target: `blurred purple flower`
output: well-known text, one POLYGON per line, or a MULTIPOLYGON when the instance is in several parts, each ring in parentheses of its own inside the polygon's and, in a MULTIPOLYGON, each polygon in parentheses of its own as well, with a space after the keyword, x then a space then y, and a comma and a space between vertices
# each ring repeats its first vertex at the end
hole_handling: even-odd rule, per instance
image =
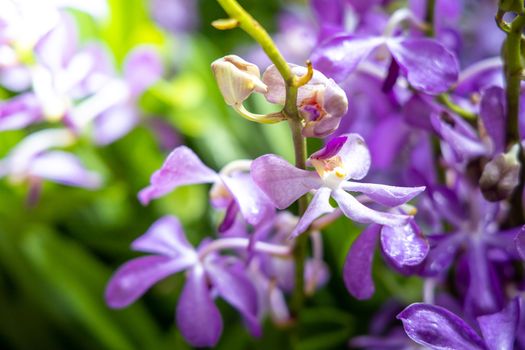
POLYGON ((29 182, 31 186, 35 186, 39 187, 42 179, 48 180, 65 185, 94 189, 101 185, 101 179, 99 175, 85 169, 78 158, 70 153, 52 149, 71 146, 75 139, 74 135, 69 131, 65 129, 46 129, 31 134, 16 145, 4 159, 0 160, 0 177, 6 177, 11 181, 16 183, 25 182, 29 182))
POLYGON ((261 331, 257 318, 258 307, 256 290, 250 281, 244 266, 215 254, 203 254, 206 247, 205 243, 195 250, 189 243, 178 220, 171 216, 165 216, 153 224, 147 232, 132 243, 133 250, 152 254, 131 260, 119 268, 107 285, 105 296, 108 304, 115 308, 123 308, 137 300, 155 283, 177 272, 187 271, 185 284, 181 293, 176 311, 177 325, 185 339, 192 345, 198 347, 211 347, 217 344, 223 328, 223 322, 219 311, 213 301, 215 295, 218 295, 239 311, 251 333, 256 337, 261 331))

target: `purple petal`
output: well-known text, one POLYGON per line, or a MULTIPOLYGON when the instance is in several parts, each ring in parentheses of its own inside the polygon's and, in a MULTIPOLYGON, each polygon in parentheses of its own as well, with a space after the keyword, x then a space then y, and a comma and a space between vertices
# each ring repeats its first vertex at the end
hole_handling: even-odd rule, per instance
POLYGON ((315 194, 306 211, 299 221, 297 225, 292 232, 290 236, 292 238, 296 237, 307 230, 311 223, 316 219, 322 215, 330 213, 336 210, 330 205, 329 200, 331 192, 331 189, 324 187, 320 187, 315 194))
POLYGON ((394 263, 401 267, 418 265, 424 260, 428 253, 429 249, 429 244, 418 227, 413 220, 409 224, 402 226, 394 227, 384 226, 381 231, 381 243, 384 253, 388 255, 394 263))
POLYGON ((328 159, 333 157, 338 154, 346 142, 348 138, 345 134, 344 136, 339 136, 332 139, 320 150, 314 153, 309 157, 312 159, 328 159))
POLYGON ((489 135, 494 145, 493 152, 496 153, 504 152, 505 150, 506 140, 505 129, 507 117, 506 113, 505 92, 501 87, 494 86, 487 89, 483 92, 480 108, 480 116, 483 122, 484 128, 489 135))
POLYGON ((217 288, 219 295, 239 311, 245 320, 250 331, 253 336, 261 336, 261 328, 257 319, 258 307, 257 293, 254 286, 246 275, 244 267, 238 264, 228 267, 210 263, 206 268, 213 285, 217 288))
POLYGON ((343 81, 356 69, 360 62, 364 60, 374 49, 385 42, 384 38, 377 37, 360 37, 349 35, 339 35, 322 43, 312 54, 311 59, 315 68, 337 81, 343 81))
POLYGON ((310 3, 314 14, 316 18, 318 23, 322 23, 324 25, 339 26, 343 26, 344 12, 344 3, 339 0, 312 0, 310 3))
POLYGON ((438 306, 419 303, 414 303, 407 307, 396 317, 403 322, 404 328, 408 336, 417 343, 436 349, 473 350, 477 349, 482 350, 486 349, 482 340, 466 322, 456 315, 444 308, 438 306))
POLYGON ((371 159, 370 153, 364 139, 358 134, 353 133, 351 134, 347 134, 341 135, 347 137, 346 141, 338 153, 343 162, 345 171, 347 172, 346 180, 351 179, 359 180, 365 177, 370 169, 371 159))
POLYGON ((487 248, 483 242, 473 240, 470 244, 467 251, 467 262, 468 266, 469 280, 467 294, 465 300, 465 309, 469 310, 476 316, 484 314, 493 313, 501 309, 504 305, 502 283, 492 264, 487 258, 487 248))
POLYGON ((321 181, 317 173, 296 168, 283 159, 274 155, 264 155, 254 160, 251 166, 251 174, 254 181, 260 189, 264 192, 277 208, 282 209, 286 208, 303 195, 312 190, 320 187, 321 181))
POLYGON ((268 214, 274 211, 274 207, 270 201, 254 182, 250 174, 244 173, 239 173, 229 176, 220 176, 224 184, 235 199, 243 216, 250 224, 255 225, 259 224, 263 218, 268 217, 268 214))
POLYGON ((162 196, 172 191, 179 186, 194 184, 208 183, 212 183, 220 179, 213 170, 204 165, 198 157, 192 150, 185 146, 180 146, 172 151, 160 169, 155 172, 150 179, 151 185, 140 191, 139 196, 140 201, 144 205, 148 204, 151 200, 162 196))
POLYGON ((379 237, 381 227, 378 225, 371 225, 361 233, 354 241, 347 255, 343 270, 343 276, 345 285, 348 291, 355 297, 360 300, 368 299, 375 293, 375 288, 372 276, 372 265, 376 243, 379 237))
POLYGON ((122 308, 127 306, 135 301, 140 297, 154 284, 170 275, 180 271, 188 267, 184 262, 176 260, 170 257, 153 255, 141 257, 131 260, 120 267, 114 274, 106 287, 105 296, 106 301, 111 308, 122 308))
POLYGON ((190 255, 195 254, 192 246, 187 240, 180 222, 176 217, 167 215, 157 220, 147 231, 147 232, 132 242, 132 249, 138 251, 149 253, 164 255, 170 257, 177 257, 181 255, 190 255))
POLYGON ((77 50, 77 41, 78 35, 76 26, 73 17, 68 15, 63 14, 60 19, 57 26, 40 40, 35 48, 35 52, 38 57, 39 62, 48 68, 54 70, 60 70, 66 66, 77 50))
POLYGON ((406 74, 408 82, 416 89, 429 94, 438 94, 446 91, 457 81, 459 72, 458 62, 454 54, 447 49, 438 42, 432 39, 422 38, 410 38, 406 39, 391 39, 386 42, 391 53, 400 66, 402 73, 406 74))
POLYGON ((525 260, 525 226, 523 226, 519 232, 517 234, 515 238, 515 241, 517 249, 522 259, 525 260))
POLYGON ((150 86, 160 79, 163 72, 163 65, 158 53, 157 53, 153 47, 143 46, 136 48, 128 55, 124 64, 124 75, 126 80, 130 87, 133 96, 138 96, 150 86))
POLYGON ((453 262, 457 252, 464 240, 464 236, 459 233, 452 233, 439 237, 438 242, 433 245, 428 253, 424 269, 424 276, 435 276, 445 271, 453 262))
POLYGON ((400 187, 377 184, 352 182, 352 181, 343 182, 342 188, 347 191, 356 192, 360 192, 366 195, 376 202, 386 206, 393 207, 401 205, 407 202, 425 190, 425 186, 419 187, 400 187))
POLYGON ((139 117, 134 105, 120 104, 113 107, 99 115, 95 118, 93 126, 93 136, 97 145, 107 145, 121 138, 131 131, 139 122, 139 117))
POLYGON ((481 330, 481 332, 489 350, 512 350, 514 345, 515 337, 519 319, 519 298, 515 298, 501 311, 493 314, 485 315, 478 317, 477 320, 481 330))
POLYGON ((340 189, 332 192, 332 197, 335 199, 344 215, 354 221, 365 224, 376 223, 381 225, 394 226, 405 225, 408 221, 410 216, 380 212, 369 208, 360 203, 360 202, 351 195, 340 189))
POLYGON ((0 131, 21 129, 41 119, 42 118, 42 114, 39 102, 33 94, 29 93, 25 93, 0 103, 0 131))
POLYGON ((100 187, 101 183, 101 179, 99 174, 86 170, 78 158, 72 154, 61 151, 48 151, 37 156, 32 160, 28 171, 29 175, 47 179, 61 184, 93 189, 100 187))
POLYGON ((218 309, 212 300, 205 273, 202 267, 196 266, 188 275, 176 309, 176 319, 178 328, 185 339, 194 347, 212 347, 216 345, 222 332, 223 326, 222 318, 218 309))

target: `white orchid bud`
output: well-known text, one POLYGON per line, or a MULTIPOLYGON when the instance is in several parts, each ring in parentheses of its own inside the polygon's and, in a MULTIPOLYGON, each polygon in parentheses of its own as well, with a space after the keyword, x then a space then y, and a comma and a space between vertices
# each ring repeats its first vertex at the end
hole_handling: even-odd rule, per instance
POLYGON ((266 94, 267 88, 260 78, 260 72, 257 66, 244 60, 236 55, 228 55, 213 62, 211 66, 221 92, 227 104, 231 106, 240 106, 254 91, 266 94))

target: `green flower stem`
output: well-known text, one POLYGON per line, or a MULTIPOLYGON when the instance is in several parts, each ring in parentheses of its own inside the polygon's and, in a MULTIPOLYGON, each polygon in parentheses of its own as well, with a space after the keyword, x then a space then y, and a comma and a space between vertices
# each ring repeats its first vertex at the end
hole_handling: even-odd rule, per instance
POLYGON ((240 6, 236 0, 217 0, 218 2, 230 17, 238 22, 238 26, 251 36, 254 40, 258 42, 261 47, 276 67, 284 79, 288 84, 292 85, 294 80, 294 76, 289 66, 277 48, 272 39, 265 29, 247 12, 240 6))
POLYGON ((434 24, 435 12, 435 8, 436 0, 427 0, 426 8, 425 21, 427 23, 428 27, 426 31, 426 35, 429 37, 433 37, 435 33, 434 24))
POLYGON ((442 93, 436 97, 436 101, 461 117, 468 120, 476 120, 477 116, 476 114, 465 109, 458 105, 453 102, 448 94, 444 93, 442 93))
MULTIPOLYGON (((308 73, 303 77, 298 77, 294 75, 289 66, 271 38, 264 28, 248 13, 240 6, 236 0, 217 0, 222 7, 230 17, 229 24, 224 28, 229 28, 233 25, 237 25, 258 42, 267 55, 274 64, 285 81, 286 91, 286 98, 285 105, 282 112, 287 119, 292 135, 295 157, 295 166, 301 169, 306 169, 306 140, 302 134, 302 120, 297 108, 297 95, 299 86, 306 84, 313 74, 311 63, 308 64, 308 73)), ((293 253, 295 264, 295 287, 292 295, 291 308, 293 315, 297 317, 304 303, 305 296, 304 289, 304 277, 305 261, 307 252, 308 234, 304 234, 297 238, 293 253)), ((303 215, 308 205, 308 197, 305 195, 298 200, 298 204, 299 208, 298 212, 299 216, 303 215)))
POLYGON ((511 22, 510 27, 510 32, 508 32, 505 47, 505 55, 504 59, 505 63, 506 89, 507 113, 507 143, 515 142, 519 140, 518 128, 519 102, 521 82, 523 67, 521 52, 521 39, 522 31, 525 26, 525 16, 520 15, 511 22))

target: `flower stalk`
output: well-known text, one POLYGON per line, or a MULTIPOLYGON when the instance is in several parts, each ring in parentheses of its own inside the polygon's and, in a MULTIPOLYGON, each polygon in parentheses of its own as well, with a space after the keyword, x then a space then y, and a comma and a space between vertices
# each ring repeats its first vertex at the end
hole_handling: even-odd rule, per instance
MULTIPOLYGON (((276 67, 285 82, 286 94, 285 104, 282 113, 288 121, 292 136, 295 158, 295 165, 301 169, 306 169, 306 140, 302 133, 303 122, 297 107, 297 95, 299 86, 306 85, 313 75, 313 68, 311 63, 307 62, 308 71, 304 76, 299 77, 294 74, 268 33, 255 19, 240 6, 236 0, 217 0, 222 7, 231 18, 230 22, 235 23, 255 40, 261 47, 276 67)), ((295 287, 292 295, 291 310, 295 317, 299 314, 304 302, 305 297, 304 286, 304 273, 308 239, 308 235, 303 235, 297 239, 293 253, 295 264, 295 287)), ((298 215, 302 216, 306 210, 308 203, 308 199, 306 195, 298 199, 298 215)))

